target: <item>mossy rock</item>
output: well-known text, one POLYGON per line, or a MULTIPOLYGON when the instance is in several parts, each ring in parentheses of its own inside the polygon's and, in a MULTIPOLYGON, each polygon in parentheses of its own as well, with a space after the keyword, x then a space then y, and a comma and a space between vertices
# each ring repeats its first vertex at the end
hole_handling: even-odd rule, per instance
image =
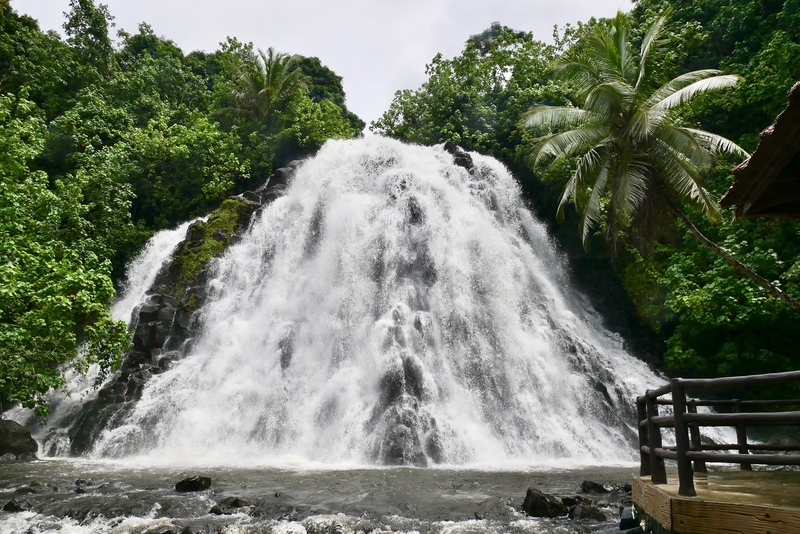
MULTIPOLYGON (((173 263, 173 270, 177 275, 172 277, 175 282, 175 294, 177 298, 182 299, 186 296, 186 290, 196 282, 201 273, 213 258, 224 252, 246 227, 249 223, 250 218, 258 205, 245 199, 231 198, 224 201, 219 209, 211 213, 205 221, 198 221, 191 225, 187 234, 187 239, 183 242, 173 263)), ((191 301, 194 295, 189 295, 187 300, 191 301)))

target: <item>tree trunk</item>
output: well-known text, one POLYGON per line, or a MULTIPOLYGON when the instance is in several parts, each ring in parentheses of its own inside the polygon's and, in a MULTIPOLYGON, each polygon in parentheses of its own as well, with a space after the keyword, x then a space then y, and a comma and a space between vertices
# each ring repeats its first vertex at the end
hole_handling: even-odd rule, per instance
POLYGON ((771 282, 753 271, 743 263, 721 247, 709 239, 698 229, 678 207, 670 203, 670 209, 688 228, 698 241, 721 257, 736 269, 743 274, 765 289, 771 294, 779 298, 800 314, 800 304, 771 282))

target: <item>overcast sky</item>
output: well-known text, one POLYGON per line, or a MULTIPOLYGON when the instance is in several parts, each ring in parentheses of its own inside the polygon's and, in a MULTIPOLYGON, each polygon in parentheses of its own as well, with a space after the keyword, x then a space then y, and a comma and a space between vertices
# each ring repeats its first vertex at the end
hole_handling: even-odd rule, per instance
MULTIPOLYGON (((327 0, 103 0, 115 18, 116 28, 135 33, 140 22, 148 22, 157 35, 173 40, 185 53, 195 50, 213 51, 228 35, 261 48, 274 47, 279 51, 319 57, 321 62, 343 77, 348 107, 368 123, 377 118, 387 109, 397 89, 417 89, 425 80, 424 67, 438 51, 448 58, 458 54, 470 35, 480 33, 496 20, 517 30, 532 31, 536 39, 551 42, 553 26, 587 20, 591 17, 607 17, 631 8, 631 0, 327 0)), ((63 12, 68 10, 68 0, 10 0, 14 9, 37 19, 44 30, 61 30, 63 12)))

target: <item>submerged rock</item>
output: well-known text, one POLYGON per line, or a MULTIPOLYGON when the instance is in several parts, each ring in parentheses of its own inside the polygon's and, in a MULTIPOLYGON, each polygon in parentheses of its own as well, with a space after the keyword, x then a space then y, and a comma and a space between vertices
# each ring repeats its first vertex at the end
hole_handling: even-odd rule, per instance
POLYGON ((578 505, 569 510, 569 518, 573 520, 580 520, 582 519, 598 521, 606 521, 607 517, 597 506, 585 505, 578 505))
POLYGON ((211 485, 211 480, 209 477, 197 476, 186 478, 176 483, 175 488, 176 492, 193 492, 207 490, 211 485))
POLYGON ((605 488, 602 484, 595 482, 586 480, 582 482, 581 491, 584 493, 609 493, 609 490, 605 488))

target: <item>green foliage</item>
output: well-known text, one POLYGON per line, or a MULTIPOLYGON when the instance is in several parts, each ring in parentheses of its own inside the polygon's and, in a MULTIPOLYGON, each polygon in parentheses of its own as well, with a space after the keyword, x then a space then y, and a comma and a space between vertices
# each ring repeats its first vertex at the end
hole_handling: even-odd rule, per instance
POLYGON ((107 306, 114 294, 110 276, 111 264, 102 254, 104 247, 93 234, 97 231, 87 214, 97 206, 83 197, 81 189, 68 181, 58 181, 52 189, 45 172, 29 170, 28 164, 42 150, 45 127, 31 102, 6 95, 0 97, 0 178, 3 193, 0 197, 0 325, 0 397, 46 413, 43 395, 51 388, 62 386, 61 366, 69 364, 85 369, 89 363, 99 363, 105 371, 114 366, 129 342, 125 323, 117 323, 109 315, 107 306))
POLYGON ((467 149, 490 153, 507 161, 513 161, 518 154, 518 145, 527 135, 518 126, 519 114, 533 103, 565 103, 565 92, 551 81, 550 63, 556 53, 553 48, 533 39, 532 35, 495 25, 486 32, 470 39, 461 55, 448 61, 438 54, 426 68, 429 79, 416 91, 406 90, 397 92, 390 107, 381 118, 371 124, 370 129, 376 133, 414 143, 433 144, 451 140, 467 149))

